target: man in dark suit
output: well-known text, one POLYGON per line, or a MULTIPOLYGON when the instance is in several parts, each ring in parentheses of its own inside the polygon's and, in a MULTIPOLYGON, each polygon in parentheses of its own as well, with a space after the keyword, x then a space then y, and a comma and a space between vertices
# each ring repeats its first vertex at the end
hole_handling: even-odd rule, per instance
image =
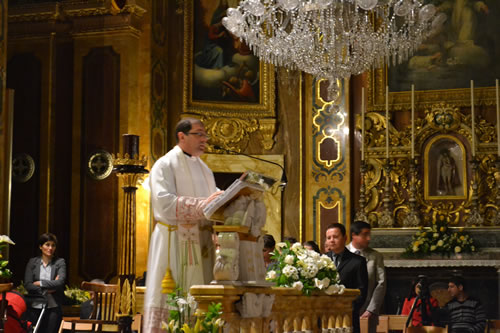
POLYGON ((353 333, 360 333, 360 310, 366 299, 368 283, 368 279, 366 259, 349 251, 346 247, 347 236, 345 227, 341 224, 337 223, 333 223, 327 227, 326 236, 326 245, 333 250, 326 254, 334 261, 340 276, 340 282, 347 288, 360 290, 361 295, 354 300, 353 305, 352 321, 353 325, 353 333))

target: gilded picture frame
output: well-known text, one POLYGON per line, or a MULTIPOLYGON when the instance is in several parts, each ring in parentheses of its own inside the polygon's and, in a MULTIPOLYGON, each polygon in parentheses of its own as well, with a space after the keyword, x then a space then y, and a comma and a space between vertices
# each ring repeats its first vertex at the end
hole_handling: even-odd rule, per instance
POLYGON ((463 144, 457 137, 446 134, 434 136, 426 145, 424 151, 424 196, 425 200, 465 200, 467 197, 468 180, 467 175, 467 156, 465 148, 463 144))
POLYGON ((184 27, 183 112, 193 114, 215 117, 241 117, 263 118, 275 116, 275 76, 273 66, 259 61, 243 42, 231 35, 220 23, 228 7, 228 2, 217 2, 206 0, 194 0, 184 2, 184 27))
MULTIPOLYGON (((470 88, 450 89, 442 89, 421 91, 418 87, 415 87, 415 106, 417 110, 422 109, 429 108, 444 101, 452 107, 465 108, 470 108, 471 100, 470 88)), ((367 111, 385 111, 385 88, 388 83, 387 79, 389 70, 387 66, 382 67, 384 68, 369 71, 367 75, 367 90, 368 94, 367 111)), ((411 90, 397 92, 391 91, 391 87, 389 84, 389 105, 390 111, 406 111, 411 109, 411 90)), ((494 80, 491 87, 475 87, 474 92, 475 101, 485 106, 492 107, 496 106, 494 80)))

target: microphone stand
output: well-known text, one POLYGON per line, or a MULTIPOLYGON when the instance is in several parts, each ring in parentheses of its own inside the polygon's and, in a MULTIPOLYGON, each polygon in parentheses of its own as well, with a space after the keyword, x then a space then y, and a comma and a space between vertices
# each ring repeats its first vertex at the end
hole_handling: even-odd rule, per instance
POLYGON ((412 321, 412 317, 416 307, 417 302, 421 299, 420 294, 418 294, 415 298, 415 300, 412 306, 406 322, 405 327, 408 328, 411 321, 412 321))
POLYGON ((218 145, 213 145, 214 149, 221 150, 238 155, 242 155, 250 158, 265 162, 276 165, 282 169, 282 175, 279 186, 281 189, 283 191, 287 184, 287 179, 286 174, 284 168, 280 164, 267 160, 250 155, 243 153, 224 148, 218 145))

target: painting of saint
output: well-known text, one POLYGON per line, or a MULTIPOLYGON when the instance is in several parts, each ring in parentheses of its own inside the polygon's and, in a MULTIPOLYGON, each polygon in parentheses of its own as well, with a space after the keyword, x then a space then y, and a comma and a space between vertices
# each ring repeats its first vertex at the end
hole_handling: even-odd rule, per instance
POLYGON ((426 195, 427 199, 456 199, 465 198, 466 194, 466 187, 467 179, 464 160, 465 151, 462 144, 454 139, 443 137, 437 137, 436 140, 432 140, 427 147, 426 152, 425 172, 426 176, 426 195))
POLYGON ((500 64, 497 60, 500 56, 500 2, 492 0, 432 0, 431 2, 437 7, 438 13, 445 13, 447 18, 444 26, 423 43, 409 60, 397 66, 389 66, 388 77, 390 91, 410 91, 411 84, 415 84, 416 90, 434 90, 468 88, 472 79, 477 87, 486 87, 493 86, 495 78, 500 77, 500 64))
POLYGON ((192 97, 193 101, 237 102, 254 103, 259 103, 260 97, 260 63, 258 58, 254 56, 248 46, 226 30, 221 21, 225 16, 228 8, 237 6, 239 1, 235 0, 195 0, 194 13, 193 78, 192 97))

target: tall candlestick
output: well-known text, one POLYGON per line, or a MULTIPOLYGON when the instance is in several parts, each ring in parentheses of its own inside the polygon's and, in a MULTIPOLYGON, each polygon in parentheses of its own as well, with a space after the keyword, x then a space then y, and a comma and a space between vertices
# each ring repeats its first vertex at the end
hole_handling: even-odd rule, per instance
POLYGON ((415 137, 414 132, 414 86, 412 83, 411 88, 411 157, 413 161, 414 159, 414 141, 415 137))
POLYGON ((123 152, 124 156, 127 152, 128 153, 131 159, 138 158, 139 158, 139 136, 131 134, 124 134, 122 135, 123 143, 123 152))
POLYGON ((361 100, 362 98, 361 105, 361 151, 361 159, 363 162, 365 158, 364 153, 364 148, 365 128, 365 110, 364 91, 364 87, 362 87, 362 93, 361 100))
POLYGON ((497 123, 497 154, 500 158, 500 116, 499 89, 499 81, 500 80, 496 79, 496 103, 497 123))
POLYGON ((473 80, 470 81, 471 87, 471 113, 472 129, 471 127, 472 134, 471 132, 472 140, 471 138, 472 146, 472 155, 474 158, 476 150, 475 143, 475 122, 474 103, 474 85, 473 80))
POLYGON ((388 93, 389 89, 387 85, 386 88, 386 158, 389 159, 389 112, 388 93))

